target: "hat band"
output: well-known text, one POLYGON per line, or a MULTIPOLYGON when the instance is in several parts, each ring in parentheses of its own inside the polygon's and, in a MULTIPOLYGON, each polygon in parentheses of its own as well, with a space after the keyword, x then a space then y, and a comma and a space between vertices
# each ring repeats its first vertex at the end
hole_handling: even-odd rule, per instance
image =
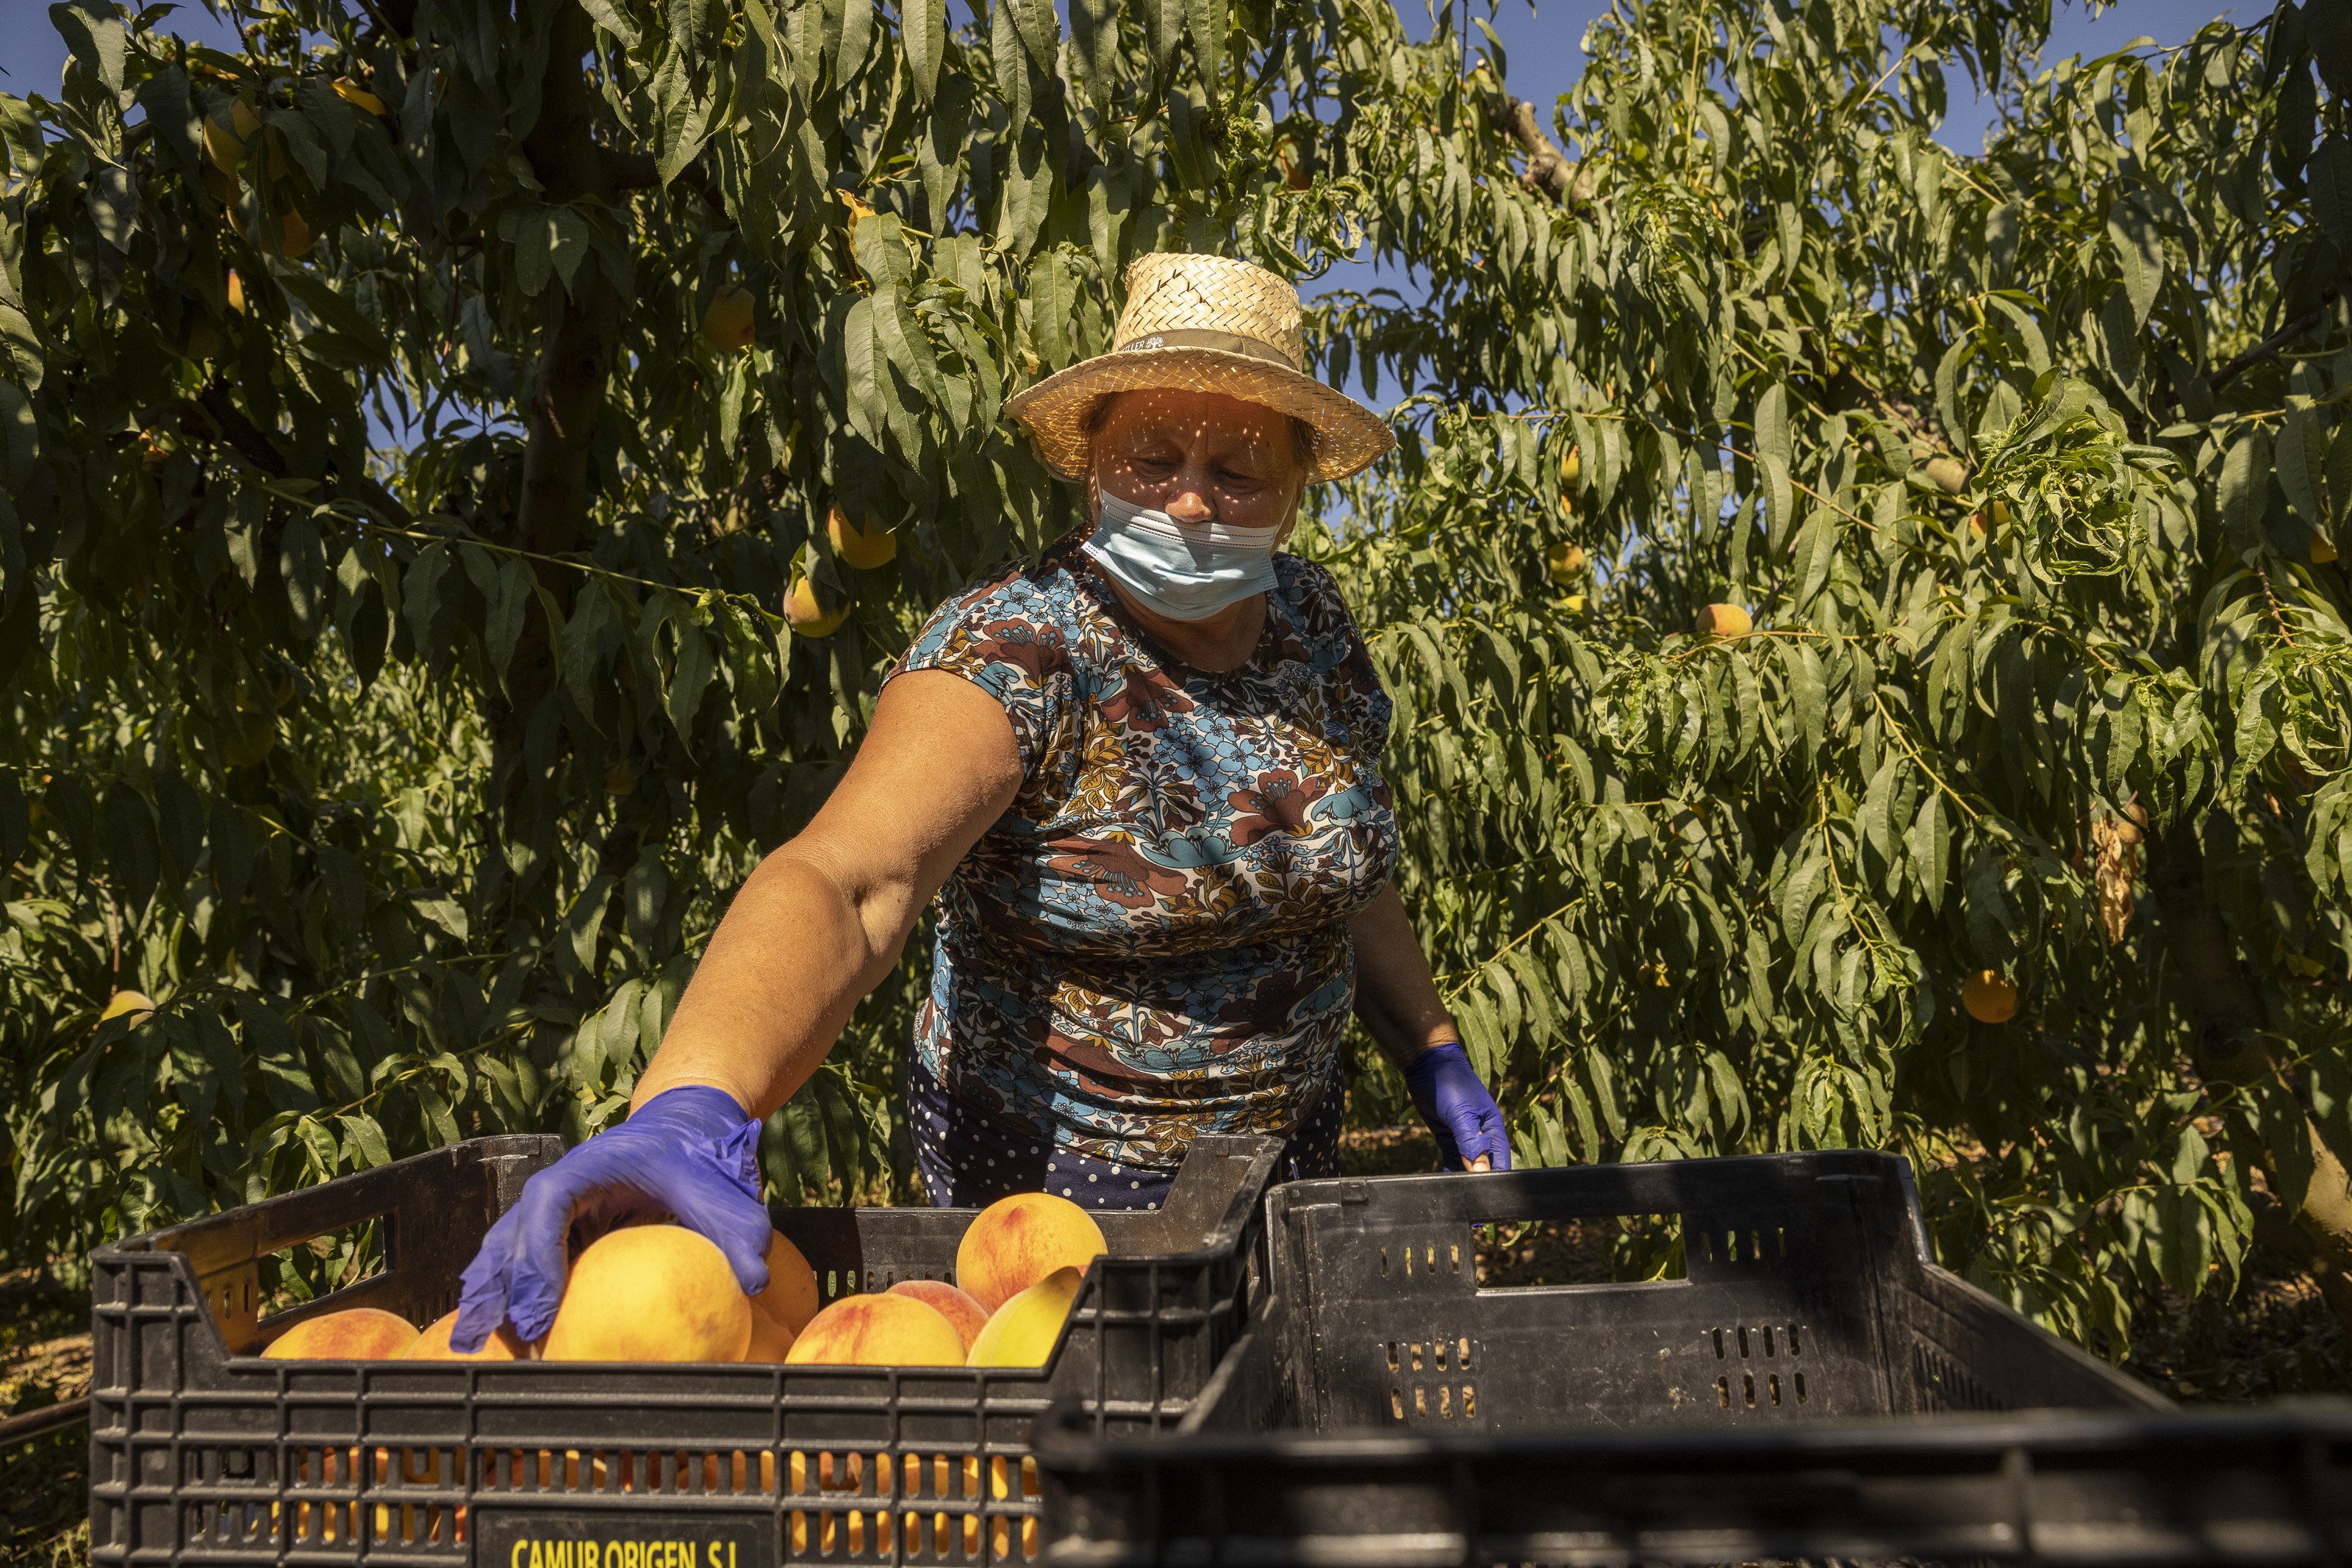
POLYGON ((1204 349, 1228 352, 1272 362, 1297 372, 1297 363, 1281 350, 1263 340, 1235 333, 1209 329, 1182 329, 1144 334, 1115 347, 1114 353, 1162 349, 1204 349))

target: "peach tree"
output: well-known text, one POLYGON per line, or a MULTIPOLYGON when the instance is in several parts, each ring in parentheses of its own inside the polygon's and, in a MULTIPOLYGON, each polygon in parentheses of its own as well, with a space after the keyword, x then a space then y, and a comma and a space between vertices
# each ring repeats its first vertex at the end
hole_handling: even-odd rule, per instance
MULTIPOLYGON (((1412 37, 1387 8, 1281 0, 230 0, 243 47, 221 53, 172 37, 162 12, 73 0, 50 12, 73 55, 58 93, 0 99, 9 175, 0 204, 0 832, 11 1256, 25 1260, 491 1130, 590 1131, 617 1114, 734 883, 813 810, 855 747, 879 678, 932 602, 1080 520, 1000 415, 1007 392, 1105 344, 1127 260, 1159 247, 1230 250, 1309 283, 1318 365, 1391 413, 1398 455, 1316 501, 1300 545, 1340 574, 1399 704, 1387 761, 1408 840, 1404 891, 1530 1164, 1863 1144, 1914 1155, 1944 1260, 2116 1354, 2151 1291, 2225 1290, 2255 1243, 2347 1295, 2345 861, 2352 856, 2343 578, 2332 544, 2352 497, 2344 267, 2352 251, 2352 33, 2325 4, 2045 71, 2046 5, 1890 0, 1626 0, 1588 31, 1585 75, 1556 106, 1520 100, 1491 33, 1412 37), (1981 156, 1937 140, 1951 92, 1997 92, 2001 122, 1981 156), (1401 288, 1340 287, 1349 257, 1401 267, 1401 288)), ((927 956, 920 944, 766 1141, 780 1190, 835 1198, 904 1182, 897 1071, 927 956)), ((1395 1109, 1395 1084, 1365 1055, 1359 1102, 1395 1109)))

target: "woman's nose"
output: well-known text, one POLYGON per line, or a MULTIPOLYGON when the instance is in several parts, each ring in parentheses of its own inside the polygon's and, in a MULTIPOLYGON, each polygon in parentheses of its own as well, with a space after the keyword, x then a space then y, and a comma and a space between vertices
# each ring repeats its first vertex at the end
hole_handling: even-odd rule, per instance
POLYGON ((1199 523, 1213 520, 1216 510, 1204 493, 1205 487, 1181 478, 1172 488, 1172 492, 1165 507, 1168 516, 1180 522, 1199 523))

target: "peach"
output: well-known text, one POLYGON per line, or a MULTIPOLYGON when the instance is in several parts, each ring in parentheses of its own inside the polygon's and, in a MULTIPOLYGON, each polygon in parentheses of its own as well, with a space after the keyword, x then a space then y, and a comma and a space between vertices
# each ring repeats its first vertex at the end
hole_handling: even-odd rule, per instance
POLYGON ((1069 1200, 1045 1194, 1013 1194, 986 1207, 973 1219, 958 1245, 955 1282, 991 1314, 1017 1294, 1066 1266, 1083 1270, 1108 1249, 1098 1225, 1084 1209, 1069 1200))
POLYGON ((957 1329, 967 1349, 986 1323, 990 1314, 966 1292, 947 1281, 928 1280, 906 1280, 891 1285, 887 1293, 904 1295, 930 1306, 950 1321, 957 1329))
POLYGON ((971 1343, 967 1364, 976 1367, 1043 1367, 1050 1356, 1082 1282, 1081 1270, 1065 1266, 1001 1305, 971 1343))
POLYGON ((769 1270, 769 1286, 751 1299, 753 1306, 774 1322, 797 1335, 816 1314, 822 1303, 814 1271, 792 1241, 772 1228, 765 1260, 769 1270))
POLYGON ((894 533, 882 525, 880 519, 869 516, 867 528, 859 528, 837 504, 827 510, 827 535, 838 558, 854 568, 869 570, 888 563, 897 554, 898 543, 894 533))
POLYGON ((458 1314, 454 1310, 430 1324, 404 1352, 402 1359, 419 1360, 449 1360, 480 1362, 509 1362, 527 1358, 524 1343, 516 1337, 510 1324, 501 1324, 477 1352, 462 1353, 452 1348, 452 1337, 458 1314))
POLYGON ((395 1313, 372 1308, 354 1308, 314 1317, 289 1329, 260 1353, 265 1358, 290 1360, 370 1360, 399 1358, 420 1336, 415 1326, 395 1313))
POLYGON ((908 1296, 881 1292, 844 1297, 820 1311, 795 1341, 785 1359, 788 1364, 949 1366, 964 1365, 965 1349, 955 1325, 935 1309, 908 1296))
POLYGON ((657 1223, 617 1228, 590 1244, 574 1261, 542 1354, 547 1361, 730 1362, 741 1360, 750 1342, 753 1309, 716 1244, 685 1227, 657 1223))
POLYGON ((783 1364, 797 1337, 792 1329, 763 1313, 755 1312, 752 1318, 750 1342, 742 1358, 746 1363, 783 1364))

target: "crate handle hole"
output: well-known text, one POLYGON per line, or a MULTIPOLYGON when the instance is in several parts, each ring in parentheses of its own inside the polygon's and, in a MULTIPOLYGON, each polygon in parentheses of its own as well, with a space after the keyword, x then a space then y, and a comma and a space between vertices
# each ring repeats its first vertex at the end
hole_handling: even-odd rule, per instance
POLYGON ((1716 1385, 1718 1395, 1719 1407, 1728 1409, 1731 1404, 1728 1381, 1727 1376, 1719 1376, 1716 1385))
POLYGON ((1470 1265, 1481 1292, 1687 1280, 1680 1239, 1694 1236, 1706 1260, 1713 1260, 1716 1231, 1686 1229, 1678 1212, 1660 1212, 1479 1222, 1472 1228, 1470 1265))
POLYGON ((1778 1409, 1781 1404, 1780 1382, 1777 1374, 1768 1375, 1768 1390, 1769 1406, 1778 1409))

